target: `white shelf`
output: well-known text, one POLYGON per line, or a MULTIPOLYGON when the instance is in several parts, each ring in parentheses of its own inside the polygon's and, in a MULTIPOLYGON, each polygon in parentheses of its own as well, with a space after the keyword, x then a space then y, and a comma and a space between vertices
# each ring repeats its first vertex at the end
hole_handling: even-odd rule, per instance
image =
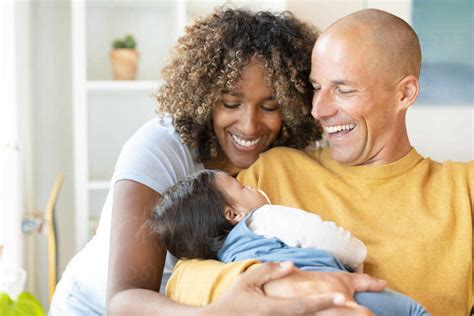
MULTIPOLYGON (((75 0, 71 4, 71 25, 74 125, 75 228, 76 251, 82 249, 90 237, 89 229, 90 219, 99 217, 110 185, 107 175, 111 174, 122 145, 140 126, 155 116, 154 110, 156 101, 153 97, 164 81, 159 80, 162 67, 165 66, 170 50, 175 44, 178 37, 183 34, 188 17, 208 15, 217 4, 224 4, 223 0, 75 0), (137 78, 144 79, 127 81, 112 80, 109 56, 112 39, 132 33, 137 42, 137 48, 140 54, 137 78)), ((248 0, 237 0, 238 7, 242 4, 254 9, 261 3, 248 0)), ((263 0, 266 7, 275 7, 275 3, 286 4, 285 0, 263 0)))
POLYGON ((152 92, 157 90, 162 83, 162 80, 152 81, 130 80, 106 80, 102 81, 86 81, 86 89, 89 91, 137 91, 152 92))
POLYGON ((88 189, 91 190, 108 190, 110 187, 110 181, 89 181, 88 184, 88 189))
POLYGON ((82 249, 91 236, 89 232, 90 219, 99 217, 110 185, 107 175, 112 170, 123 143, 144 123, 154 116, 154 101, 153 94, 161 87, 160 73, 169 50, 184 27, 186 14, 185 0, 116 0, 73 0, 71 4, 71 28, 74 113, 75 228, 76 251, 82 249), (137 40, 140 59, 137 77, 145 80, 117 81, 111 79, 111 67, 108 55, 112 39, 127 34, 133 34, 137 40))

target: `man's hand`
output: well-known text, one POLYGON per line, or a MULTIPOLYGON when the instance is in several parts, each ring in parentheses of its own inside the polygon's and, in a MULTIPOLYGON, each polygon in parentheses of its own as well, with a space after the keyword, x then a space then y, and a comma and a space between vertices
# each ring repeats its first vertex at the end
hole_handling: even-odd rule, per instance
MULTIPOLYGON (((225 294, 214 303, 206 307, 202 312, 207 315, 244 315, 248 314, 257 315, 315 315, 317 312, 327 310, 336 306, 344 306, 344 315, 372 315, 367 309, 352 304, 346 305, 346 297, 338 291, 325 291, 329 287, 326 283, 331 281, 321 282, 317 282, 325 287, 317 293, 313 292, 313 295, 295 296, 292 298, 280 298, 268 296, 264 291, 263 287, 270 282, 283 281, 282 286, 287 286, 289 282, 295 282, 294 290, 298 285, 300 275, 291 276, 299 271, 289 262, 282 263, 266 263, 255 269, 243 273, 232 287, 227 290, 225 294)), ((278 289, 278 284, 274 284, 274 288, 278 289)), ((347 287, 339 287, 344 289, 347 293, 347 287)), ((331 315, 339 315, 337 312, 331 315)))
POLYGON ((361 263, 356 269, 354 272, 357 273, 364 273, 364 263, 361 263))
POLYGON ((341 293, 345 296, 346 303, 344 307, 331 308, 316 315, 346 315, 351 312, 356 313, 359 309, 359 313, 367 312, 354 302, 353 296, 354 292, 372 291, 375 292, 382 291, 387 285, 386 281, 373 278, 366 274, 361 274, 341 272, 322 272, 306 271, 295 269, 293 272, 284 277, 267 282, 264 286, 264 290, 267 296, 282 298, 299 298, 312 297, 326 293, 341 293))
POLYGON ((264 289, 265 293, 270 296, 281 297, 303 297, 318 294, 339 292, 347 296, 352 297, 355 292, 362 292, 366 291, 377 292, 384 290, 387 284, 386 281, 373 278, 366 274, 362 274, 342 272, 322 272, 306 271, 295 269, 292 273, 283 278, 277 280, 273 280, 265 284, 264 289))

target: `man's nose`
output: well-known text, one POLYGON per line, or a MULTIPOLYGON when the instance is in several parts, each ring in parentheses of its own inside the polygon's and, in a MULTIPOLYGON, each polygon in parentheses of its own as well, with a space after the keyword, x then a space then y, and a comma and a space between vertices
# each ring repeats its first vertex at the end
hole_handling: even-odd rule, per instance
POLYGON ((333 116, 337 112, 337 108, 333 105, 333 101, 331 95, 329 91, 318 90, 314 93, 312 101, 312 109, 311 113, 314 118, 319 120, 322 119, 333 116))

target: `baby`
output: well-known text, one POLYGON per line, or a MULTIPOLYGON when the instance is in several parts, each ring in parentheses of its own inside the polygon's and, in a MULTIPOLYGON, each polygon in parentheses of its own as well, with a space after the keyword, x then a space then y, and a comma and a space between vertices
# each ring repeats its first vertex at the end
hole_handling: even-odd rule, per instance
MULTIPOLYGON (((299 209, 271 204, 264 194, 250 187, 241 185, 236 179, 223 172, 205 170, 184 179, 163 193, 160 203, 154 212, 150 225, 153 231, 159 234, 171 254, 180 259, 217 259, 224 262, 230 262, 247 259, 257 259, 262 262, 292 261, 295 266, 303 270, 336 272, 345 271, 362 271, 362 266, 367 254, 366 246, 347 231, 331 222, 322 221, 319 216, 299 209)), ((405 295, 387 289, 382 292, 361 292, 354 295, 355 300, 368 308, 378 315, 430 315, 422 306, 405 295)))

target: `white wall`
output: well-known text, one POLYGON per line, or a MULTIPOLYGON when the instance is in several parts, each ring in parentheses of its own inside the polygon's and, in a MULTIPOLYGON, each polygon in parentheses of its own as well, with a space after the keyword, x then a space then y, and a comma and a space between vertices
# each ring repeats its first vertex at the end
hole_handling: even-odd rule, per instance
POLYGON ((387 11, 400 17, 409 23, 411 22, 411 0, 287 0, 287 9, 295 14, 299 18, 314 25, 320 30, 322 31, 339 18, 359 10, 366 8, 375 8, 387 11))
POLYGON ((407 127, 409 136, 412 146, 416 148, 418 152, 424 156, 430 157, 434 160, 439 161, 453 160, 454 161, 467 161, 474 160, 474 106, 457 106, 455 105, 437 106, 421 105, 415 104, 408 110, 407 117, 407 127))
MULTIPOLYGON (((40 208, 44 211, 55 177, 60 173, 64 173, 65 179, 63 187, 60 193, 57 208, 59 244, 59 269, 61 273, 74 250, 73 168, 72 145, 72 112, 71 79, 70 24, 69 0, 49 0, 47 1, 33 1, 31 9, 30 38, 32 73, 31 78, 32 94, 31 103, 32 171, 32 184, 31 205, 40 208)), ((47 304, 47 288, 48 284, 47 275, 47 249, 46 236, 41 235, 36 237, 35 261, 29 270, 36 270, 36 283, 30 277, 29 288, 39 297, 45 307, 47 304)), ((28 5, 28 2, 19 2, 19 6, 28 5)))

